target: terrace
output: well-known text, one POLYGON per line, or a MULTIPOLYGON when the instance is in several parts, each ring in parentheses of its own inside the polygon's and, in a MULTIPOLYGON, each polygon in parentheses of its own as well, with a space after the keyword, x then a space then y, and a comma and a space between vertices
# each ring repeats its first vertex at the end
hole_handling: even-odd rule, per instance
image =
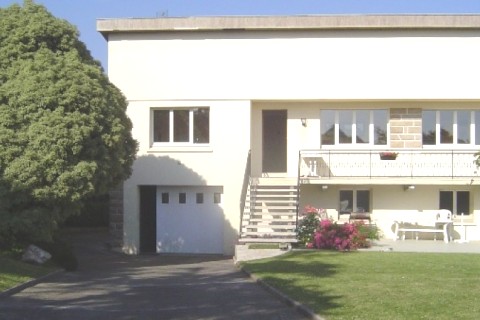
POLYGON ((390 151, 374 150, 363 151, 357 150, 300 150, 299 155, 299 173, 300 183, 307 184, 323 183, 347 179, 369 180, 372 184, 373 180, 395 182, 394 177, 399 182, 407 182, 413 179, 425 181, 429 183, 447 180, 451 183, 460 182, 464 183, 467 178, 471 184, 478 184, 475 179, 478 175, 478 169, 475 160, 476 151, 470 150, 410 150, 403 149, 390 151))

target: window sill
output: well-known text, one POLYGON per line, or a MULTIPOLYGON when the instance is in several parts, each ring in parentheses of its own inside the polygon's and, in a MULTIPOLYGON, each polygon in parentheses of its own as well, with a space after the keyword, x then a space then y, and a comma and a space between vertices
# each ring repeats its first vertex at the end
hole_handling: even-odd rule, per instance
POLYGON ((198 146, 190 145, 188 146, 151 146, 147 151, 147 153, 208 153, 213 152, 213 150, 211 146, 198 146))

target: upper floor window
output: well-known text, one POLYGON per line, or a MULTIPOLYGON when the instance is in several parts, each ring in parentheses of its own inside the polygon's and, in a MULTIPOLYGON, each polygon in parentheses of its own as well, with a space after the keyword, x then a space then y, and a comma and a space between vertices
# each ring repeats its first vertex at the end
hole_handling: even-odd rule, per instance
POLYGON ((422 133, 423 145, 480 145, 480 111, 466 110, 424 110, 422 113, 422 133))
POLYGON ((162 109, 157 109, 153 110, 153 143, 168 143, 191 144, 205 144, 209 143, 210 129, 209 108, 203 107, 204 108, 180 109, 174 109, 170 110, 162 109))
POLYGON ((387 136, 388 114, 387 110, 321 110, 321 139, 322 145, 387 145, 387 136))

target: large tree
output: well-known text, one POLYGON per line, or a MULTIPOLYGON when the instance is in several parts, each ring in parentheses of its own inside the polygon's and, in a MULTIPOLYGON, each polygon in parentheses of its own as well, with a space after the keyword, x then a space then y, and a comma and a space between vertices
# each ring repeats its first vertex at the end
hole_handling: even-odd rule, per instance
POLYGON ((77 29, 66 21, 54 17, 42 6, 26 0, 22 6, 14 5, 0 10, 0 244, 17 240, 48 239, 56 228, 70 215, 77 213, 83 202, 91 195, 104 193, 130 175, 136 151, 136 144, 131 135, 131 123, 125 113, 127 104, 123 95, 107 78, 98 61, 94 60, 84 44, 79 39, 77 29))

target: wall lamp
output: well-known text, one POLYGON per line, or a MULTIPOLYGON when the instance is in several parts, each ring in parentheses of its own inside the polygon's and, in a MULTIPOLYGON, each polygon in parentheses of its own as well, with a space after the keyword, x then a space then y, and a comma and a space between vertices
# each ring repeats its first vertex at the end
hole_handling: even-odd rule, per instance
POLYGON ((415 188, 415 186, 413 185, 405 185, 404 187, 404 191, 414 190, 415 188))
POLYGON ((324 191, 328 189, 328 185, 322 185, 321 187, 322 191, 324 191))
POLYGON ((301 120, 302 126, 306 127, 307 125, 307 119, 305 118, 301 118, 301 120))

